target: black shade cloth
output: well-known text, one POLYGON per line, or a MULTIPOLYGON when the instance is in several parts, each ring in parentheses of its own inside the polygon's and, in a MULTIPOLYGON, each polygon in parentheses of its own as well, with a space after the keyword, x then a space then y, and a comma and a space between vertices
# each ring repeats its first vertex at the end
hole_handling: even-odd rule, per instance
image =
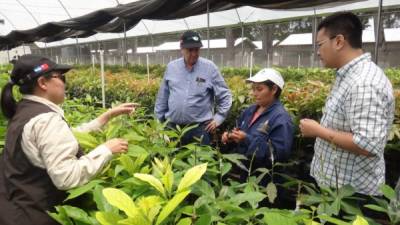
MULTIPOLYGON (((142 0, 136 2, 115 6, 117 7, 101 9, 79 17, 57 22, 49 22, 32 29, 24 30, 14 30, 4 36, 0 36, 0 50, 4 50, 11 49, 19 45, 31 43, 36 41, 47 42, 59 41, 68 38, 79 38, 88 37, 97 33, 120 33, 124 31, 124 24, 127 31, 132 28, 142 19, 164 20, 177 19, 207 13, 207 0, 142 0)), ((250 6, 271 9, 292 9, 318 6, 330 3, 340 4, 346 2, 353 2, 356 0, 253 0, 208 0, 210 12, 214 12, 226 10, 244 6, 250 6)))

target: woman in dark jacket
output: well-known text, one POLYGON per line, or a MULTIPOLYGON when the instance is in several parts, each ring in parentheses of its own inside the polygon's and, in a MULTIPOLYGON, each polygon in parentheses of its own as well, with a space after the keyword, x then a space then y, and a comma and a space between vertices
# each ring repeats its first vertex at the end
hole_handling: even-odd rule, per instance
MULTIPOLYGON (((237 120, 237 126, 231 131, 224 132, 222 136, 222 143, 227 144, 228 151, 232 153, 239 153, 245 155, 249 160, 245 163, 249 166, 249 162, 253 157, 252 167, 252 171, 258 168, 270 168, 273 161, 283 161, 287 160, 290 154, 293 140, 294 128, 291 118, 283 106, 279 99, 281 93, 284 85, 284 81, 280 73, 273 69, 263 69, 254 76, 246 80, 252 83, 252 93, 255 99, 255 104, 245 109, 237 120)), ((241 171, 240 176, 240 180, 244 181, 247 177, 248 172, 241 171)))

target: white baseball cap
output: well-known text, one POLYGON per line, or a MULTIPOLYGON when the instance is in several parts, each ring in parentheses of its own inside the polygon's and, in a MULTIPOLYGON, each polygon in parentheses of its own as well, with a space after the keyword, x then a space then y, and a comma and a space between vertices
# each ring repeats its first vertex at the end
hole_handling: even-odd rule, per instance
POLYGON ((259 83, 264 82, 268 80, 274 83, 275 84, 282 89, 283 91, 284 81, 280 73, 274 69, 269 68, 265 68, 261 70, 260 71, 250 78, 246 79, 246 81, 257 83, 259 83))

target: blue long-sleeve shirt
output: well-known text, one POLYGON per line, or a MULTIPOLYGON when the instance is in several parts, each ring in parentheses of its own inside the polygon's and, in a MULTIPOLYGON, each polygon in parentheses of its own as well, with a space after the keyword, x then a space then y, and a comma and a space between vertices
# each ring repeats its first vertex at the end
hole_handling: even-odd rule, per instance
POLYGON ((171 123, 182 124, 187 124, 207 121, 213 119, 220 125, 226 118, 232 104, 232 96, 224 80, 215 64, 209 60, 199 57, 196 63, 191 70, 187 69, 183 57, 168 63, 157 97, 154 110, 157 118, 162 121, 169 119, 171 123), (214 115, 214 102, 216 105, 216 111, 214 115))
POLYGON ((257 150, 255 154, 255 161, 258 166, 265 166, 270 164, 270 151, 268 143, 268 140, 270 140, 274 149, 274 159, 277 161, 282 161, 287 160, 291 152, 294 134, 294 126, 291 118, 279 100, 277 100, 267 109, 250 125, 253 116, 258 107, 257 105, 253 105, 244 110, 237 121, 239 128, 246 133, 246 139, 237 145, 235 151, 244 155, 251 159, 254 152, 257 150))

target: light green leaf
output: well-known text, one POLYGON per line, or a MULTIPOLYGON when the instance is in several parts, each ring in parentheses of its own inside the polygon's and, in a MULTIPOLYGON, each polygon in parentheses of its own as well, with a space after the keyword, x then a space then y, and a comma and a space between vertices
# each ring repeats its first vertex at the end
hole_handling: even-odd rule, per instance
POLYGON ((168 168, 167 168, 165 173, 161 179, 163 183, 165 188, 169 194, 172 193, 172 189, 174 181, 174 174, 171 169, 170 167, 168 168))
POLYGON ((157 225, 161 223, 168 217, 171 212, 175 210, 175 209, 186 197, 190 192, 189 189, 188 191, 184 191, 180 192, 173 197, 167 204, 160 213, 157 219, 156 224, 157 225))
POLYGON ((177 192, 184 190, 192 185, 199 180, 206 171, 207 169, 207 163, 205 163, 196 166, 190 169, 186 172, 184 176, 181 180, 178 186, 177 192))
POLYGON ((161 208, 161 203, 164 201, 158 196, 148 196, 146 197, 142 197, 136 202, 139 209, 142 210, 143 213, 152 224, 153 222, 153 221, 161 208))
POLYGON ((69 193, 68 197, 63 201, 65 201, 76 198, 77 197, 89 191, 97 185, 104 182, 103 180, 93 180, 88 183, 80 187, 72 189, 73 190, 66 191, 69 193))
POLYGON ((148 153, 143 147, 137 145, 129 144, 127 154, 134 157, 139 157, 145 155, 146 155, 147 157, 148 153))
POLYGON ((137 209, 132 199, 124 192, 118 189, 112 188, 107 188, 103 189, 103 194, 104 196, 110 204, 116 207, 121 210, 127 215, 130 217, 134 217, 138 214, 137 209))
POLYGON ((123 167, 129 174, 133 174, 135 172, 134 169, 134 165, 133 165, 134 163, 132 159, 127 155, 125 154, 121 154, 119 158, 120 162, 123 167))
POLYGON ((135 132, 133 131, 131 131, 122 137, 127 140, 129 141, 127 142, 140 142, 145 140, 145 138, 144 137, 139 135, 135 132))
POLYGON ((179 221, 177 224, 178 225, 191 225, 192 223, 192 219, 188 217, 184 218, 180 220, 179 221))
POLYGON ((274 203, 275 198, 276 200, 277 194, 277 190, 276 185, 272 182, 268 183, 268 184, 266 188, 267 196, 270 203, 274 203))
POLYGON ((337 225, 350 225, 352 224, 343 221, 339 219, 334 218, 325 214, 321 215, 320 215, 317 217, 321 219, 337 225))
POLYGON ((100 143, 98 142, 96 138, 89 133, 74 131, 73 132, 74 136, 76 137, 79 143, 83 148, 88 149, 93 149, 97 147, 100 143))
POLYGON ((369 223, 362 217, 358 215, 357 216, 355 220, 356 221, 353 221, 352 225, 369 225, 369 223))
POLYGON ((109 212, 96 212, 95 216, 98 222, 103 225, 114 225, 118 224, 118 220, 119 221, 123 218, 117 214, 109 212))
POLYGON ((163 195, 164 198, 166 195, 165 190, 162 184, 158 179, 151 175, 147 174, 135 173, 134 176, 135 177, 143 181, 148 183, 163 195))
POLYGON ((284 225, 297 225, 296 220, 290 215, 284 213, 276 212, 266 212, 263 219, 265 223, 266 223, 269 225, 284 225))

